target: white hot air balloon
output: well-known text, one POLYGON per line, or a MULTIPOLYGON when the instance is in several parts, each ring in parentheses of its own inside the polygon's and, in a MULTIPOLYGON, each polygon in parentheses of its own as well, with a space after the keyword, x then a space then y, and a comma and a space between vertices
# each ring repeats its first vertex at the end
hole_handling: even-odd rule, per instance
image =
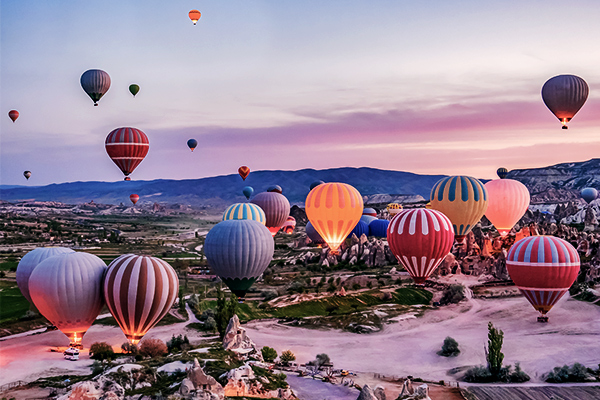
POLYGON ((32 303, 31 297, 29 291, 29 279, 32 272, 39 263, 52 256, 60 254, 73 253, 74 251, 70 249, 62 247, 41 247, 33 250, 24 255, 17 266, 16 276, 16 280, 19 288, 24 297, 31 303, 32 303))

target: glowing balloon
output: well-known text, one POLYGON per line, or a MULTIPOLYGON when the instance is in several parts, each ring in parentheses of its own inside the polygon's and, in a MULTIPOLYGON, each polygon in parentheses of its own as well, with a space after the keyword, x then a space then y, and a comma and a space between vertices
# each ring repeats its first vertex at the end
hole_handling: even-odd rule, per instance
POLYGON ((140 195, 135 194, 131 194, 129 198, 130 198, 130 200, 134 205, 138 202, 140 197, 138 196, 140 195))
POLYGON ((128 340, 133 344, 137 344, 144 335, 168 313, 178 296, 179 286, 177 274, 169 264, 159 258, 129 254, 125 254, 112 261, 108 267, 104 281, 104 298, 110 312, 117 322, 128 340))
POLYGON ((542 97, 545 104, 556 117, 560 120, 563 125, 562 129, 568 129, 567 124, 581 108, 586 102, 589 92, 589 88, 584 79, 574 75, 559 75, 548 80, 542 87, 542 97))
POLYGON ((440 211, 452 221, 456 240, 460 243, 464 238, 479 221, 486 211, 488 204, 488 197, 487 192, 484 186, 478 179, 467 176, 451 176, 442 179, 435 184, 431 192, 430 198, 431 208, 440 211))
POLYGON ((310 191, 306 199, 305 208, 307 216, 313 226, 329 246, 332 252, 336 252, 341 244, 356 225, 361 217, 363 209, 363 200, 361 195, 355 188, 348 184, 332 182, 319 185, 310 191))
POLYGON ((193 139, 189 139, 187 142, 188 147, 190 148, 192 152, 193 152, 195 148, 196 148, 198 143, 197 140, 193 139))
POLYGON ((488 194, 488 206, 485 214, 488 219, 496 228, 501 236, 506 236, 512 228, 523 216, 529 207, 530 201, 530 194, 527 188, 520 182, 510 179, 498 179, 487 182, 484 186, 488 194))
POLYGON ((129 90, 131 94, 135 97, 137 93, 138 93, 140 89, 139 85, 136 84, 132 84, 129 86, 129 90))
POLYGON ((104 71, 96 69, 92 69, 83 73, 80 79, 80 82, 83 89, 89 96, 94 102, 94 106, 98 106, 97 102, 102 98, 109 89, 111 84, 111 80, 109 75, 104 71))
POLYGON ((69 252, 49 257, 39 263, 33 270, 29 278, 29 293, 34 304, 41 314, 69 338, 71 345, 80 345, 83 336, 95 320, 104 305, 102 294, 102 281, 107 265, 97 256, 82 252, 69 252))
POLYGON ((201 15, 200 11, 196 10, 191 10, 188 14, 190 18, 194 25, 196 25, 197 21, 201 18, 201 15))
POLYGON ((569 289, 577 277, 580 269, 580 259, 576 249, 571 244, 564 240, 553 236, 530 236, 520 240, 512 245, 508 254, 506 262, 507 269, 511 279, 531 304, 537 310, 544 316, 569 289))
POLYGON ((451 251, 454 239, 454 233, 451 220, 439 211, 420 208, 416 209, 404 210, 393 218, 388 227, 387 237, 390 248, 392 252, 413 278, 417 284, 423 284, 431 274, 451 251))
POLYGON ((255 196, 251 202, 259 206, 265 212, 266 218, 266 226, 273 236, 278 232, 288 218, 290 210, 290 205, 288 199, 280 193, 276 192, 262 192, 255 196))
POLYGON ((143 160, 147 154, 149 149, 149 141, 147 136, 139 129, 128 127, 124 127, 115 129, 109 133, 105 141, 105 147, 109 156, 122 172, 126 175, 125 181, 128 177, 143 160))
POLYGON ((24 297, 31 303, 32 303, 31 297, 29 293, 29 279, 32 272, 38 264, 48 258, 59 254, 74 253, 74 251, 70 249, 62 247, 40 247, 30 251, 22 257, 17 267, 16 274, 16 281, 19 288, 24 297))
POLYGON ((498 177, 501 179, 505 179, 509 171, 505 168, 503 167, 499 168, 498 168, 496 172, 497 172, 498 177))
POLYGON ((589 188, 584 188, 581 192, 581 196, 588 204, 593 201, 598 197, 598 192, 595 188, 591 188, 587 187, 589 188))
POLYGON ((305 227, 305 231, 309 239, 314 243, 320 246, 321 245, 326 243, 325 241, 312 225, 310 221, 309 221, 305 227))
POLYGON ((223 215, 222 220, 243 220, 248 219, 257 221, 264 225, 265 225, 267 219, 265 213, 262 208, 255 204, 251 203, 235 203, 227 208, 223 215))
POLYGON ((283 225, 282 227, 282 231, 287 234, 292 234, 296 226, 296 220, 294 217, 290 216, 289 216, 286 221, 283 225))
POLYGON ((241 166, 238 170, 239 175, 241 176, 244 181, 248 176, 250 172, 250 169, 246 166, 241 166))
POLYGON ((268 229, 258 221, 247 220, 229 220, 223 221, 214 226, 207 234, 204 245, 204 252, 211 268, 223 281, 236 296, 242 298, 255 281, 265 270, 273 258, 274 250, 274 241, 268 229))
POLYGON ((248 186, 247 186, 243 188, 242 192, 247 199, 248 201, 254 192, 254 190, 252 187, 248 186))
POLYGON ((24 178, 25 176, 27 180, 31 177, 32 174, 31 171, 24 171, 23 176, 24 174, 24 178))
POLYGON ((10 110, 8 114, 10 119, 14 122, 13 123, 17 120, 19 116, 19 112, 16 110, 10 110))

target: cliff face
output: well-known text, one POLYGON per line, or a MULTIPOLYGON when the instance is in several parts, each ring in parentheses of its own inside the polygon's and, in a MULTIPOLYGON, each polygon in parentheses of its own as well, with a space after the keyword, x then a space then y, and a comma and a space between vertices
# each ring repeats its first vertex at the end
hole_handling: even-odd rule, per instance
POLYGON ((559 164, 542 168, 515 170, 510 171, 507 177, 521 182, 527 186, 532 196, 532 203, 554 203, 563 202, 580 199, 580 190, 586 187, 591 187, 600 188, 600 159, 593 159, 585 162, 567 163, 559 164))

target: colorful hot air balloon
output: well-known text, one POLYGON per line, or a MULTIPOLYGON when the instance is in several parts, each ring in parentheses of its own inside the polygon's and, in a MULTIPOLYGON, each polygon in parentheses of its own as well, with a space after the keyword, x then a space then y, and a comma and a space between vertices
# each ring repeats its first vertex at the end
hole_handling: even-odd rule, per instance
POLYGON ((593 201, 598 197, 598 192, 595 188, 591 188, 589 187, 582 190, 581 191, 581 196, 588 204, 593 201))
POLYGON ((31 297, 29 293, 29 279, 32 272, 38 264, 48 258, 59 254, 74 253, 74 251, 70 249, 62 247, 40 247, 30 251, 22 257, 18 264, 16 272, 16 279, 18 287, 25 298, 31 303, 32 303, 31 297))
POLYGON ((94 106, 98 106, 97 102, 98 102, 109 89, 111 84, 111 80, 109 75, 104 71, 96 69, 92 69, 83 73, 80 79, 80 82, 83 89, 90 97, 94 101, 94 106))
POLYGON ((256 280, 266 269, 273 257, 274 251, 274 241, 268 229, 258 221, 247 220, 229 220, 223 221, 214 226, 207 234, 204 245, 204 251, 209 264, 216 274, 221 278, 234 294, 243 299, 244 295, 256 280))
POLYGON ((201 18, 201 14, 200 11, 196 10, 191 10, 188 14, 194 25, 196 25, 197 21, 201 18))
POLYGON ((193 152, 195 148, 196 148, 198 143, 197 140, 193 139, 189 139, 187 142, 188 147, 190 148, 192 152, 193 152))
POLYGON ((24 178, 25 176, 27 180, 31 177, 32 174, 31 171, 24 171, 23 176, 24 174, 24 178))
POLYGON ((129 86, 129 90, 131 94, 135 97, 137 93, 138 93, 140 89, 139 85, 136 84, 132 84, 129 86))
POLYGON ((149 149, 149 141, 147 136, 139 129, 128 127, 122 127, 114 130, 109 133, 105 141, 105 147, 109 156, 122 172, 126 175, 125 181, 128 177, 143 160, 147 154, 149 149))
POLYGON ((390 221, 386 219, 377 219, 369 223, 369 236, 373 236, 382 238, 386 238, 387 236, 387 229, 389 225, 390 221))
POLYGON ((13 123, 17 120, 19 116, 19 112, 16 110, 10 110, 8 114, 10 119, 14 122, 13 123))
POLYGON ((131 194, 130 197, 129 196, 131 202, 135 205, 138 201, 140 197, 138 196, 140 195, 135 194, 131 194))
POLYGON ((241 176, 244 181, 248 176, 250 172, 250 169, 246 166, 241 166, 238 170, 239 175, 241 176))
POLYGON ((324 181, 320 180, 318 180, 310 184, 310 190, 314 189, 317 186, 324 183, 324 181))
POLYGON ((484 186, 488 194, 488 206, 485 214, 488 219, 496 228, 501 236, 506 236, 512 228, 523 216, 529 207, 530 201, 530 194, 526 186, 518 181, 510 179, 498 179, 487 182, 484 186))
POLYGON ((305 231, 309 239, 314 243, 320 246, 321 245, 326 243, 325 241, 313 226, 311 222, 309 221, 305 227, 305 231))
POLYGON ((435 184, 431 192, 430 199, 432 209, 440 211, 452 221, 457 242, 462 242, 464 238, 479 221, 485 213, 488 203, 488 196, 485 187, 478 179, 467 176, 451 176, 442 179, 435 184))
POLYGON ((372 217, 377 217, 377 211, 375 209, 371 208, 364 208, 363 213, 363 215, 374 216, 372 217))
POLYGON ((560 120, 563 125, 562 129, 568 129, 567 124, 581 108, 586 101, 589 93, 589 88, 584 79, 574 75, 559 75, 548 80, 542 87, 542 97, 545 104, 556 117, 560 120))
POLYGON ((403 208, 401 204, 395 203, 391 203, 387 205, 387 209, 391 217, 395 216, 397 214, 402 211, 403 208))
POLYGON ((71 345, 80 345, 82 338, 97 317, 104 304, 102 293, 102 281, 107 265, 97 256, 82 252, 69 252, 49 257, 40 262, 33 270, 29 278, 29 293, 34 304, 41 314, 68 337, 71 345))
POLYGON ((287 234, 292 234, 296 226, 296 220, 294 217, 290 216, 289 216, 286 221, 283 225, 282 227, 282 231, 287 234))
POLYGON ((282 190, 281 186, 277 185, 272 185, 268 187, 267 192, 274 192, 282 194, 282 190))
POLYGON ((369 225, 366 221, 359 220, 355 226, 352 230, 348 235, 347 238, 351 238, 353 234, 358 238, 360 238, 363 234, 367 236, 369 235, 369 225))
POLYGON ((137 344, 143 336, 165 316, 171 308, 178 296, 179 286, 177 274, 169 264, 159 258, 129 254, 125 254, 112 261, 108 267, 104 280, 104 298, 109 310, 121 328, 127 339, 133 344, 137 344))
POLYGON ((500 179, 505 179, 509 171, 505 168, 503 167, 501 167, 496 170, 497 174, 500 179))
POLYGON ((417 284, 423 284, 451 250, 453 243, 454 233, 451 220, 440 211, 419 208, 417 209, 404 210, 393 218, 388 227, 387 237, 390 249, 399 261, 407 270, 417 284))
POLYGON ((263 192, 256 195, 251 202, 262 208, 266 216, 266 226, 273 236, 276 234, 286 221, 290 211, 290 205, 288 199, 280 193, 276 192, 263 192))
POLYGON ((341 244, 356 225, 361 217, 363 209, 363 200, 361 195, 355 188, 348 184, 332 182, 319 185, 310 191, 306 199, 305 206, 306 213, 309 220, 313 226, 329 246, 331 251, 335 253, 341 244))
POLYGON ((243 195, 247 198, 248 201, 250 197, 251 197, 254 192, 254 190, 252 187, 248 186, 245 186, 242 191, 243 195))
POLYGON ((547 322, 546 314, 568 290, 578 276, 580 265, 580 260, 577 251, 571 244, 564 240, 553 236, 530 236, 520 240, 512 245, 507 256, 506 265, 510 277, 534 308, 542 314, 538 321, 547 322))
POLYGON ((377 219, 375 216, 369 215, 365 215, 363 214, 360 219, 360 221, 362 221, 367 224, 367 226, 373 221, 377 219))
POLYGON ((264 225, 265 225, 267 219, 265 213, 262 208, 255 204, 251 203, 235 203, 227 208, 223 215, 222 220, 243 220, 248 219, 257 221, 264 225))

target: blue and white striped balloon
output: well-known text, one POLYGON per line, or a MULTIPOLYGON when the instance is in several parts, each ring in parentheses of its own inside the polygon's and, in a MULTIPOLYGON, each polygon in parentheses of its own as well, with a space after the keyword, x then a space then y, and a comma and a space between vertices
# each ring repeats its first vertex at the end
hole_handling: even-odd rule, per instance
POLYGON ((266 224, 266 216, 264 212, 261 207, 255 204, 251 203, 235 203, 228 207, 226 211, 224 212, 222 220, 224 221, 229 220, 254 220, 259 222, 264 225, 266 224))

